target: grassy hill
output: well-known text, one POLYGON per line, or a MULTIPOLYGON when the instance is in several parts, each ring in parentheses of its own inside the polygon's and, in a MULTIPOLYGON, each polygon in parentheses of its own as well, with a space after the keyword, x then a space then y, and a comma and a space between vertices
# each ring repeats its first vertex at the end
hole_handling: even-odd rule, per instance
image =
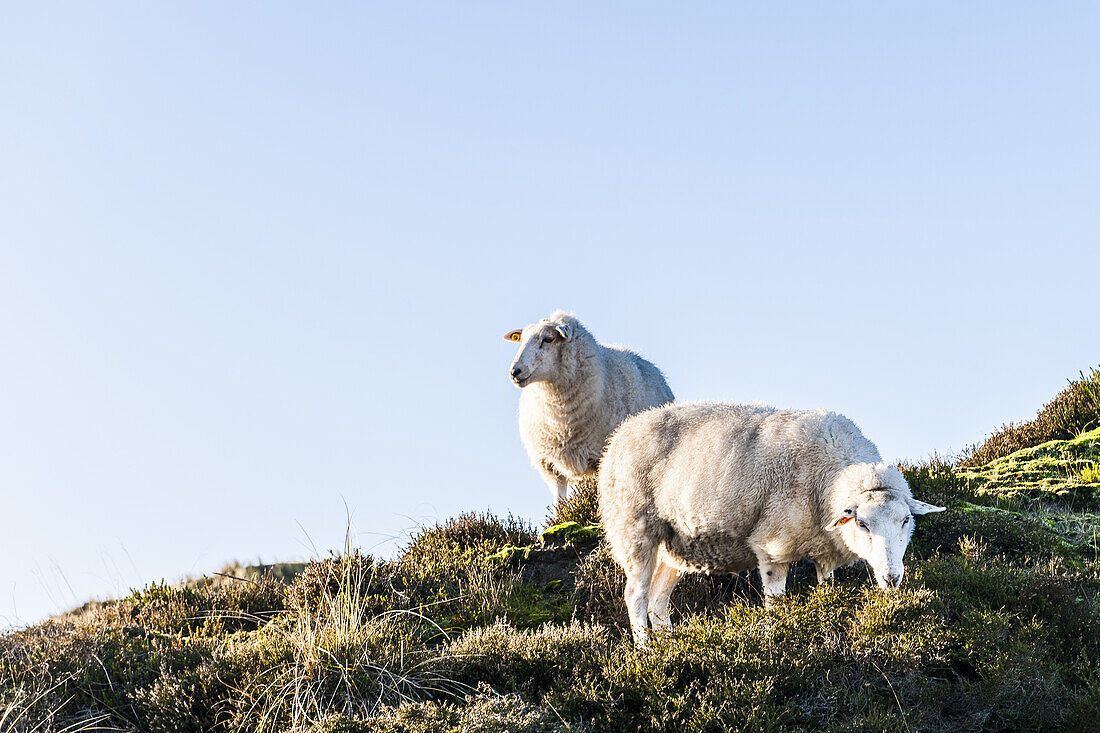
POLYGON ((1095 371, 1073 382, 1030 422, 1006 426, 955 463, 937 461, 903 467, 916 496, 950 508, 921 519, 907 557, 907 580, 897 592, 878 591, 863 567, 846 568, 835 583, 817 587, 809 564, 795 568, 788 595, 765 612, 756 576, 688 577, 673 595, 676 629, 646 650, 634 650, 627 631, 621 574, 603 545, 590 486, 551 516, 544 534, 512 518, 469 513, 418 533, 395 561, 379 560, 352 550, 302 566, 242 570, 179 586, 157 585, 0 637, 0 730, 42 731, 114 728, 129 731, 470 731, 528 733, 559 731, 891 730, 914 731, 1097 730, 1100 717, 1100 375, 1095 371))

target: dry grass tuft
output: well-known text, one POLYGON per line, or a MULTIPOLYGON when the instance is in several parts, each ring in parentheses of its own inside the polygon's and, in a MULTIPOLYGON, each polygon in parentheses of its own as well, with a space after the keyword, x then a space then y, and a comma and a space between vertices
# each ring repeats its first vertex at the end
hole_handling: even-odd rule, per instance
POLYGON ((410 609, 379 610, 377 564, 352 549, 348 542, 343 558, 325 564, 330 576, 319 587, 317 597, 295 604, 295 615, 249 642, 254 648, 243 651, 268 659, 265 669, 239 692, 238 721, 260 732, 298 729, 318 724, 334 715, 370 719, 386 707, 456 694, 464 688, 447 675, 445 657, 424 643, 425 627, 445 636, 445 631, 420 612, 410 609))

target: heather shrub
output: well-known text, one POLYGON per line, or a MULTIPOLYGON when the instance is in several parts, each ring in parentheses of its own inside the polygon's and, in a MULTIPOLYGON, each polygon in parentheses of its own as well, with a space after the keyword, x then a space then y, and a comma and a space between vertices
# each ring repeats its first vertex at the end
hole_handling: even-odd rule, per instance
POLYGON ((624 600, 625 576, 622 570, 612 557, 607 542, 601 542, 597 547, 582 558, 576 572, 573 596, 579 617, 592 620, 622 630, 630 628, 624 600))
POLYGON ((263 576, 254 581, 234 581, 226 584, 210 585, 201 583, 171 586, 164 582, 133 591, 127 598, 103 606, 92 614, 91 618, 110 625, 129 625, 156 633, 191 635, 215 635, 231 631, 256 628, 287 607, 286 586, 272 577, 263 576))
POLYGON ((52 621, 3 636, 0 645, 0 689, 5 690, 5 706, 0 715, 19 719, 26 725, 22 728, 12 725, 11 730, 60 730, 95 725, 127 730, 158 731, 163 730, 196 731, 210 730, 223 702, 224 686, 215 683, 220 675, 216 662, 217 642, 211 638, 168 636, 130 626, 111 626, 69 621, 52 621))
POLYGON ((1020 424, 1008 423, 981 444, 970 449, 960 462, 961 466, 977 467, 1025 448, 1032 447, 1053 440, 1066 440, 1083 431, 1100 426, 1100 370, 1092 367, 1087 375, 1083 371, 1078 379, 1069 381, 1068 386, 1040 410, 1034 419, 1020 424))
POLYGON ((449 519, 442 523, 421 529, 413 535, 397 561, 409 571, 424 575, 436 574, 486 557, 508 546, 524 546, 534 544, 538 539, 534 528, 525 522, 510 515, 503 520, 490 513, 477 513, 471 512, 449 519))
MULTIPOLYGON (((1051 643, 1065 631, 1022 601, 1006 608, 956 597, 953 607, 945 606, 942 592, 919 582, 887 594, 876 588, 839 583, 814 587, 780 598, 772 608, 733 604, 724 613, 689 616, 669 635, 657 635, 650 650, 633 649, 627 641, 613 648, 598 677, 575 676, 542 698, 564 714, 583 712, 597 730, 719 730, 807 728, 837 730, 986 730, 992 721, 996 729, 1075 728, 1086 721, 1073 705, 1087 709, 1097 681, 1088 677, 1090 655, 1050 653, 1051 643)), ((1025 583, 1029 573, 1021 571, 1018 582, 1025 583)), ((941 577, 953 571, 941 567, 941 577)))
POLYGON ((581 526, 595 525, 600 523, 598 504, 598 485, 595 477, 590 477, 582 480, 571 492, 564 501, 556 502, 546 520, 547 527, 551 527, 569 522, 574 522, 581 526))
POLYGON ((522 582, 519 570, 482 564, 473 564, 464 567, 447 576, 418 580, 420 584, 415 592, 416 597, 427 599, 438 595, 439 600, 425 604, 422 611, 432 618, 450 635, 505 619, 522 628, 534 627, 551 620, 566 620, 572 616, 573 607, 568 596, 558 587, 522 582))
POLYGON ((352 719, 336 715, 310 728, 310 733, 582 733, 589 728, 580 721, 569 723, 552 711, 539 708, 524 701, 518 695, 498 695, 484 687, 479 692, 457 702, 408 702, 387 709, 378 716, 370 719, 352 719))
POLYGON ((904 463, 899 466, 915 498, 937 505, 950 507, 956 502, 962 500, 973 500, 973 494, 969 491, 965 479, 961 478, 953 465, 936 456, 920 464, 904 463))
POLYGON ((1044 559, 1054 555, 1075 556, 1081 551, 1069 543, 1065 536, 1040 519, 1023 513, 974 504, 961 502, 942 513, 927 515, 920 518, 907 554, 911 558, 921 558, 936 553, 956 553, 960 551, 960 542, 966 538, 983 542, 1004 557, 1021 559, 1028 558, 1044 559))
POLYGON ((491 514, 470 513, 418 532, 395 564, 394 575, 396 587, 410 598, 414 605, 448 633, 453 634, 505 618, 522 627, 537 626, 547 621, 568 619, 574 611, 570 599, 559 588, 522 582, 519 570, 496 557, 500 551, 509 548, 533 546, 539 538, 531 525, 511 516, 502 520, 491 514))
POLYGON ((611 635, 601 626, 573 621, 568 624, 547 624, 537 629, 519 630, 504 622, 472 630, 450 643, 446 648, 455 669, 456 678, 470 685, 485 683, 502 692, 525 692, 527 699, 538 699, 542 692, 579 676, 599 673, 602 661, 611 644, 611 635))
POLYGON ((862 730, 877 731, 1093 730, 1100 713, 1100 517, 1096 514, 1100 436, 1083 407, 1091 386, 1074 385, 1045 408, 1050 424, 1075 425, 1076 433, 976 466, 954 466, 940 459, 901 467, 917 497, 949 508, 920 518, 906 558, 906 577, 901 589, 878 590, 862 562, 839 570, 831 583, 817 585, 812 562, 792 566, 786 595, 764 608, 757 574, 685 576, 672 596, 674 630, 655 634, 650 649, 632 646, 623 596, 624 577, 600 536, 593 482, 558 506, 540 546, 533 528, 520 520, 471 513, 420 531, 393 562, 363 555, 346 543, 343 554, 305 564, 227 570, 228 577, 149 586, 118 601, 91 603, 66 617, 0 635, 0 730, 244 731, 561 733, 568 731, 862 730))
POLYGON ((573 606, 569 596, 559 588, 522 582, 518 569, 490 561, 490 556, 472 555, 465 562, 452 555, 453 562, 434 564, 432 570, 412 566, 406 561, 390 562, 353 552, 349 555, 309 564, 288 590, 288 606, 296 612, 313 612, 322 601, 344 588, 354 587, 364 615, 375 615, 387 612, 408 611, 421 621, 419 630, 423 640, 439 643, 467 629, 505 619, 525 629, 552 620, 566 620, 572 616, 573 606))

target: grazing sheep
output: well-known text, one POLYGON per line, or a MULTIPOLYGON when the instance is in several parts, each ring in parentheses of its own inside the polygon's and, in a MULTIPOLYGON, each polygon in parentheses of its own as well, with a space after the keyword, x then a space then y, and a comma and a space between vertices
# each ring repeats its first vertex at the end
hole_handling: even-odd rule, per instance
POLYGON ((510 370, 511 379, 521 390, 519 416, 521 438, 532 463, 549 486, 557 502, 565 499, 568 484, 595 474, 608 436, 625 418, 644 409, 671 402, 674 398, 660 370, 651 363, 624 347, 600 345, 575 316, 556 311, 550 317, 504 336, 507 340, 521 343, 510 370))
POLYGON ((766 407, 729 404, 679 404, 648 410, 625 421, 610 439, 599 474, 599 508, 613 556, 627 574, 626 601, 636 644, 648 643, 647 617, 653 628, 669 628, 668 600, 682 572, 732 573, 758 566, 766 599, 784 593, 788 567, 801 558, 813 559, 821 582, 838 567, 863 559, 869 563, 881 588, 896 587, 905 573, 902 559, 914 528, 913 516, 944 509, 914 499, 899 469, 882 462, 878 450, 847 417, 826 411, 780 411, 766 407))

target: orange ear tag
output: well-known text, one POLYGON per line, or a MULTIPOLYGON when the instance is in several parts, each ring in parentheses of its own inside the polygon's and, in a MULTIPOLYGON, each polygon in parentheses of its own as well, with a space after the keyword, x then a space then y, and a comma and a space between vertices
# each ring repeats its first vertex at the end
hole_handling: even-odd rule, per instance
POLYGON ((842 525, 852 520, 854 517, 850 516, 846 516, 842 515, 834 522, 834 526, 842 525))

